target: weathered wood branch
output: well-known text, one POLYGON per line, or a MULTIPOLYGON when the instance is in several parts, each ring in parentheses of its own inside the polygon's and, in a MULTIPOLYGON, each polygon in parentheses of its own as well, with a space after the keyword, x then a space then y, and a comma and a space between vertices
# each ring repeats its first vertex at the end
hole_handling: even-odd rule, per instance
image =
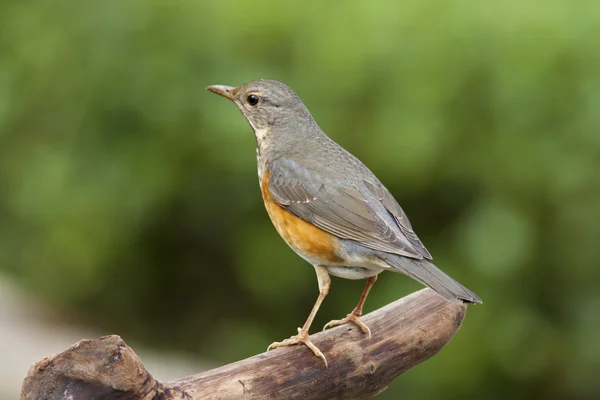
POLYGON ((21 399, 123 399, 163 399, 244 400, 287 399, 319 400, 324 399, 363 399, 381 392, 401 373, 436 354, 450 340, 460 327, 466 312, 466 305, 448 301, 429 289, 423 289, 364 316, 363 321, 373 330, 371 341, 354 325, 342 326, 310 336, 313 342, 322 350, 329 360, 329 369, 304 346, 282 348, 192 376, 161 384, 148 372, 132 349, 118 336, 106 336, 96 340, 83 340, 61 353, 40 361, 31 368, 23 384, 21 399))

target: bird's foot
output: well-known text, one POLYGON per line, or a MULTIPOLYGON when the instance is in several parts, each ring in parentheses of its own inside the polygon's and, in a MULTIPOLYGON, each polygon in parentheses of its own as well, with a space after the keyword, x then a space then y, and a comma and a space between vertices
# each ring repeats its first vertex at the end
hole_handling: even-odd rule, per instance
POLYGON ((270 345, 267 349, 267 351, 280 347, 289 346, 297 344, 302 343, 308 347, 316 356, 322 359, 326 368, 328 365, 327 360, 323 353, 310 341, 308 332, 298 328, 298 334, 291 337, 280 342, 275 342, 270 345))
POLYGON ((358 326, 363 332, 368 335, 368 339, 371 340, 371 332, 368 326, 360 320, 361 315, 353 312, 349 314, 344 318, 339 320, 333 320, 329 322, 324 326, 323 330, 333 327, 349 323, 351 322, 358 326))

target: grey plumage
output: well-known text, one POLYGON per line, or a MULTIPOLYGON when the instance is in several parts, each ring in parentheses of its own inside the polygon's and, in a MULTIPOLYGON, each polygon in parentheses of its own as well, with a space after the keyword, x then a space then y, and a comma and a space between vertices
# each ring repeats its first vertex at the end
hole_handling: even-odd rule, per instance
MULTIPOLYGON (((209 89, 233 100, 251 125, 257 138, 259 177, 268 170, 270 174, 268 188, 274 200, 292 214, 349 243, 355 243, 360 251, 356 254, 349 252, 349 256, 377 257, 379 264, 364 263, 364 268, 380 271, 384 269, 401 272, 430 287, 448 299, 476 303, 482 302, 479 297, 443 272, 429 261, 432 257, 415 233, 405 213, 389 191, 363 163, 324 134, 298 96, 287 86, 277 81, 259 80, 247 83, 236 88, 216 87, 209 89), (250 93, 260 99, 260 104, 249 104, 250 93)), ((355 269, 363 265, 347 265, 355 269)), ((355 258, 353 262, 357 264, 363 262, 355 258)))
POLYGON ((269 165, 270 175, 269 188, 273 198, 295 215, 341 238, 355 241, 368 248, 419 259, 431 257, 414 232, 402 209, 370 171, 357 176, 346 167, 347 172, 343 180, 322 176, 318 171, 327 169, 322 160, 313 160, 309 167, 304 167, 291 159, 282 157, 275 160, 269 165))

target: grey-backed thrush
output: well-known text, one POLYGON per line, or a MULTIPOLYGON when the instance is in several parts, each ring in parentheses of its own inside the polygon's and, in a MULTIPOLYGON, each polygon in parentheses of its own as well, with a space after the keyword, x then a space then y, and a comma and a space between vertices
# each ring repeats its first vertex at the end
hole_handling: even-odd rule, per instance
POLYGON ((478 296, 437 268, 431 261, 432 257, 415 233, 405 213, 389 191, 362 162, 325 135, 295 92, 283 83, 272 80, 257 80, 235 87, 215 85, 206 89, 234 102, 253 129, 256 139, 259 182, 266 210, 278 233, 297 254, 314 266, 318 281, 319 295, 303 327, 298 329, 298 334, 280 342, 271 343, 269 349, 303 343, 327 364, 326 356, 309 340, 309 328, 330 287, 330 275, 348 279, 366 279, 366 284, 358 303, 352 312, 342 319, 329 322, 325 328, 353 322, 370 338, 370 330, 360 319, 365 300, 379 273, 383 271, 400 272, 431 288, 447 299, 469 303, 482 303, 478 296))

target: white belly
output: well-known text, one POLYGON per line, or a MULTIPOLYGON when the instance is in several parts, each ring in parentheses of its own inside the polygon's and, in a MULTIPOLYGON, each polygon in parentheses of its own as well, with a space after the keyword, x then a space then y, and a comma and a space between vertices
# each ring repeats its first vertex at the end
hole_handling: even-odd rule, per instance
POLYGON ((361 267, 332 266, 326 267, 329 274, 338 277, 346 279, 356 280, 361 279, 365 279, 376 275, 383 271, 383 269, 369 269, 361 267))

